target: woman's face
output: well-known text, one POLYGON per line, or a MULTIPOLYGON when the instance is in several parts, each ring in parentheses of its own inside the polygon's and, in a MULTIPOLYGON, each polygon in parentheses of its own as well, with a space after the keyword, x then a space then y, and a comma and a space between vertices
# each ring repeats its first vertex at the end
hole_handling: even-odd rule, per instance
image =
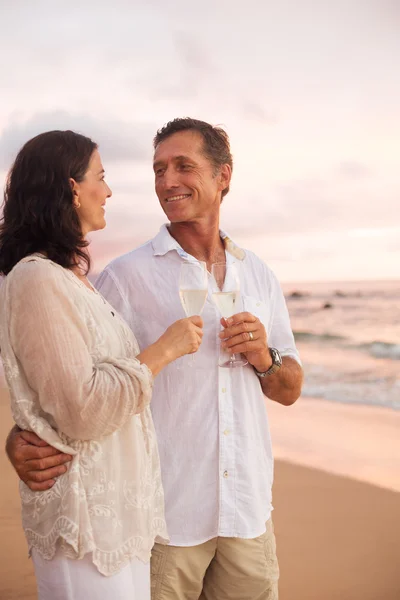
POLYGON ((92 154, 87 171, 82 182, 77 182, 71 178, 71 183, 74 195, 74 202, 80 221, 83 235, 96 230, 102 229, 106 226, 105 213, 105 209, 106 199, 111 197, 112 193, 105 180, 105 174, 100 155, 97 149, 92 154))

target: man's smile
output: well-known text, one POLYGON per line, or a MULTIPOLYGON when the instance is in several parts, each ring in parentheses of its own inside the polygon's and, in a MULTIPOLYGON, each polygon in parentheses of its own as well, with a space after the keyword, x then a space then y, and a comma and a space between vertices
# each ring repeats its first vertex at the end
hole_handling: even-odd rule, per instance
POLYGON ((183 200, 190 197, 192 195, 190 194, 180 194, 182 195, 177 195, 169 197, 165 199, 168 203, 180 200, 183 200))

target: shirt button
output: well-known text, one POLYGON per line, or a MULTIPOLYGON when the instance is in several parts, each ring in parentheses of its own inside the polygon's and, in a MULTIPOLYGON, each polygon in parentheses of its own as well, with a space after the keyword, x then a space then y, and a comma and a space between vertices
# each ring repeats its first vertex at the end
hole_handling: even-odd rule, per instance
POLYGON ((229 429, 225 429, 223 433, 225 434, 223 435, 227 435, 226 436, 230 434, 230 430, 229 429))
POLYGON ((223 477, 226 478, 228 478, 228 472, 226 469, 223 473, 223 477))
POLYGON ((257 308, 259 305, 260 307, 260 302, 256 303, 257 308))
POLYGON ((224 393, 226 392, 226 388, 222 388, 221 390, 223 394, 224 393))

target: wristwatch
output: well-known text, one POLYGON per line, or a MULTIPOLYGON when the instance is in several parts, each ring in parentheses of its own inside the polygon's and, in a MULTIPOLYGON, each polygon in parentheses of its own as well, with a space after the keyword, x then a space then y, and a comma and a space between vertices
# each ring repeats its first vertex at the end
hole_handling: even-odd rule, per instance
POLYGON ((280 352, 275 348, 270 347, 269 350, 271 357, 272 361, 272 365, 268 370, 264 372, 260 372, 255 369, 256 374, 259 378, 263 378, 267 376, 271 375, 277 372, 281 368, 282 364, 282 358, 280 352))

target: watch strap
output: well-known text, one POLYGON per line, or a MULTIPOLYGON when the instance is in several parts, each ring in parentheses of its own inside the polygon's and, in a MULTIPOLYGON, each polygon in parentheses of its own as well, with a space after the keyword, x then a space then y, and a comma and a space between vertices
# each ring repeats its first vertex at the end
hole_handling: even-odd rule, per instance
POLYGON ((276 348, 269 348, 270 356, 271 354, 272 363, 271 367, 265 372, 260 372, 255 369, 255 373, 259 378, 263 378, 278 372, 282 365, 282 358, 279 352, 276 348))

